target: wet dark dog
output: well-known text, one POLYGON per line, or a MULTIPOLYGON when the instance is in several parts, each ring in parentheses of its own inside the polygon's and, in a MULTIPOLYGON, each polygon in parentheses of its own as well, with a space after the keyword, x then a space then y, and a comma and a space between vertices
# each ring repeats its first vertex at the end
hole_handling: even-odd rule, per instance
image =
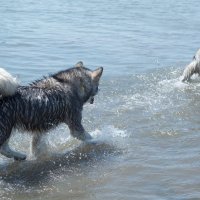
POLYGON ((0 92, 1 96, 0 103, 0 152, 5 156, 18 160, 22 160, 26 159, 26 155, 12 150, 8 145, 10 135, 13 128, 22 129, 31 132, 33 136, 32 147, 33 154, 37 154, 37 147, 41 139, 42 133, 51 129, 62 123, 66 123, 70 130, 71 135, 76 138, 83 141, 91 139, 90 134, 86 132, 81 123, 83 105, 88 101, 93 104, 94 98, 98 91, 99 81, 103 71, 103 67, 93 71, 84 67, 82 62, 78 62, 74 68, 68 69, 57 73, 34 82, 27 86, 19 86, 15 79, 9 73, 2 69, 0 69, 0 92))

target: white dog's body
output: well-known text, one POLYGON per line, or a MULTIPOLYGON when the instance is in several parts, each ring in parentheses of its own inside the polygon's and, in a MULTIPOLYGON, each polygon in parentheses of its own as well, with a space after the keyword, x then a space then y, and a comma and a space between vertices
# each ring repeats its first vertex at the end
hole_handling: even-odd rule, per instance
POLYGON ((192 75, 197 73, 198 74, 200 75, 200 48, 196 53, 194 57, 193 58, 193 59, 189 65, 187 65, 185 69, 181 78, 181 81, 189 81, 192 75))

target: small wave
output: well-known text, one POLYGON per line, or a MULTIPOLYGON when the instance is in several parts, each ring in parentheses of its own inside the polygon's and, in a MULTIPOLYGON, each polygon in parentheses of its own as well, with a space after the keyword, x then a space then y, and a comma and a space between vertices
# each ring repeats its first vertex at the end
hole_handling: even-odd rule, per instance
MULTIPOLYGON (((180 69, 169 68, 168 70, 156 71, 149 73, 138 75, 132 77, 129 83, 130 87, 128 92, 123 92, 119 95, 118 100, 121 99, 121 105, 119 102, 119 109, 124 110, 137 110, 139 109, 146 112, 151 111, 157 111, 169 108, 170 110, 174 105, 182 105, 187 98, 188 100, 188 95, 191 90, 197 92, 196 89, 200 87, 199 79, 192 79, 191 83, 185 82, 180 81, 180 69)), ((125 85, 122 82, 121 85, 125 85)))
POLYGON ((156 135, 165 136, 174 136, 178 135, 178 132, 172 129, 170 130, 159 130, 155 132, 156 135))
POLYGON ((166 92, 170 92, 174 90, 175 89, 180 89, 180 90, 184 89, 188 87, 188 83, 186 83, 179 80, 181 79, 177 78, 176 79, 172 79, 162 80, 158 82, 158 85, 162 87, 162 89, 166 92))
POLYGON ((127 135, 126 131, 122 130, 121 130, 117 128, 112 125, 106 125, 108 126, 104 126, 101 130, 99 129, 97 129, 91 133, 94 138, 99 139, 103 139, 107 140, 109 139, 110 141, 110 138, 123 138, 127 137, 127 135))

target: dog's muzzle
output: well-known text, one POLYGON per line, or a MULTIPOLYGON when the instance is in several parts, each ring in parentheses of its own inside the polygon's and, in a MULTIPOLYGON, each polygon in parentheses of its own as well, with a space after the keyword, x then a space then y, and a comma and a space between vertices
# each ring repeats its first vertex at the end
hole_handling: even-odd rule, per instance
POLYGON ((89 103, 92 104, 94 103, 94 97, 92 95, 89 100, 89 103))

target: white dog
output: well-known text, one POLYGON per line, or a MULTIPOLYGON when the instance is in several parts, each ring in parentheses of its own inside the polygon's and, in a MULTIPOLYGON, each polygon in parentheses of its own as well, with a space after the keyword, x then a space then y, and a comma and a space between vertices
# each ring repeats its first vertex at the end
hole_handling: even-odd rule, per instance
POLYGON ((193 58, 193 59, 189 65, 187 65, 185 69, 181 78, 181 81, 190 81, 191 76, 194 74, 199 74, 200 76, 200 48, 196 53, 194 57, 193 58))

